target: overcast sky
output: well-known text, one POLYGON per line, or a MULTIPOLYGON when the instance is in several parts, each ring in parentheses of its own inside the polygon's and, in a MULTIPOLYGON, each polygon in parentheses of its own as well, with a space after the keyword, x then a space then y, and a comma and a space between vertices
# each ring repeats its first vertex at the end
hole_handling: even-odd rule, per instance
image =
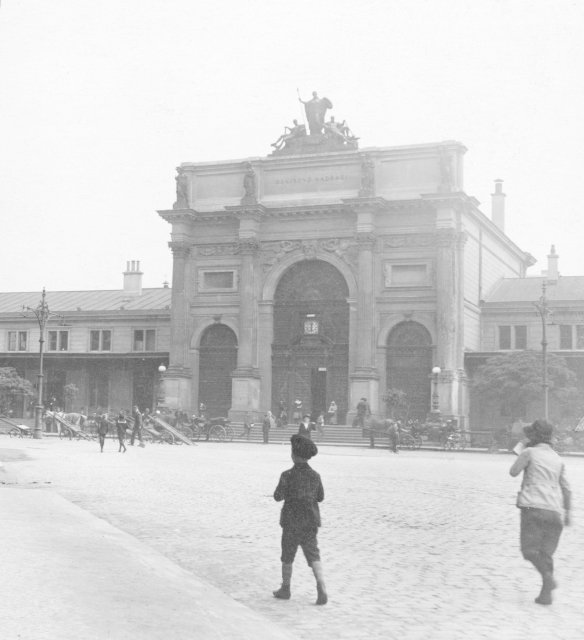
POLYGON ((529 273, 538 274, 544 267, 551 242, 556 244, 563 275, 584 275, 584 213, 579 197, 584 167, 584 44, 584 2, 561 0, 294 0, 3 0, 0 9, 0 291, 120 288, 126 260, 141 260, 145 286, 159 286, 173 275, 168 226, 155 211, 173 206, 175 168, 180 162, 228 159, 267 155, 285 125, 301 114, 295 88, 306 98, 313 89, 333 100, 336 118, 346 119, 363 147, 402 145, 456 139, 468 146, 465 162, 465 191, 479 199, 488 215, 494 178, 504 179, 507 198, 507 231, 512 240, 539 260, 529 273))

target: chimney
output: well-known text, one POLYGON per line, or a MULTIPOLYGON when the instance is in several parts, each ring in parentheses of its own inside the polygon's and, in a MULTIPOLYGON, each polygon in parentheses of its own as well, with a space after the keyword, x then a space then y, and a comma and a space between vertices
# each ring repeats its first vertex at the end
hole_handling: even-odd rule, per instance
POLYGON ((505 227, 505 199, 506 195, 503 193, 502 188, 503 180, 499 179, 495 179, 495 193, 491 194, 492 198, 492 220, 496 226, 500 228, 504 233, 505 227))
POLYGON ((555 245, 551 245, 550 254, 547 255, 548 261, 548 268, 546 273, 547 281, 555 282, 559 279, 558 262, 559 257, 557 253, 556 255, 555 245))
POLYGON ((127 295, 136 296, 140 296, 142 292, 142 276, 143 274, 140 270, 140 261, 128 261, 127 264, 126 271, 123 273, 124 277, 124 293, 127 295))

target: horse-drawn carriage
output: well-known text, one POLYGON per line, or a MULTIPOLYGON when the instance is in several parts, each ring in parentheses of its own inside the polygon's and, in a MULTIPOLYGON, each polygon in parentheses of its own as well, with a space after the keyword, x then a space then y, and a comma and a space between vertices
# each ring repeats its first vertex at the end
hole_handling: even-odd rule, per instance
POLYGON ((389 418, 381 419, 371 416, 365 419, 365 424, 362 430, 364 437, 368 438, 370 442, 370 446, 375 446, 375 438, 387 438, 389 442, 390 448, 396 449, 398 448, 417 449, 421 448, 423 440, 420 433, 415 427, 414 421, 409 421, 405 424, 398 420, 394 420, 389 418))

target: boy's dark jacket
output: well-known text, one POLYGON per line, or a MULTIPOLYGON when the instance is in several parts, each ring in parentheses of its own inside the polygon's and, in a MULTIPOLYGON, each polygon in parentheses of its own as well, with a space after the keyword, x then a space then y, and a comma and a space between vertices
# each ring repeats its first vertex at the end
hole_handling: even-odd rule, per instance
POLYGON ((321 521, 318 503, 324 501, 324 491, 320 475, 305 462, 295 464, 291 469, 284 471, 281 475, 279 483, 274 493, 274 500, 279 501, 285 500, 281 511, 280 526, 298 529, 313 529, 321 526, 321 521))

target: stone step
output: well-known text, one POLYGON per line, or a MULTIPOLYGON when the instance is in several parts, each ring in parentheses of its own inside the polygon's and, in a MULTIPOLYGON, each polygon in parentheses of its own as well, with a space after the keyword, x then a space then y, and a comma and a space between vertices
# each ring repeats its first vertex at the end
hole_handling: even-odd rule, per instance
MULTIPOLYGON (((364 438, 360 428, 354 428, 349 425, 325 425, 324 432, 324 436, 320 437, 316 431, 312 433, 312 438, 315 443, 327 443, 336 444, 338 443, 362 445, 369 442, 369 438, 364 438)), ((280 428, 277 427, 270 429, 269 437, 269 441, 273 443, 281 442, 286 443, 290 442, 290 437, 298 432, 298 425, 287 425, 286 427, 280 428)), ((243 423, 232 423, 236 436, 233 440, 246 440, 252 442, 263 442, 263 433, 261 424, 254 424, 248 437, 242 437, 243 431, 243 423)))

